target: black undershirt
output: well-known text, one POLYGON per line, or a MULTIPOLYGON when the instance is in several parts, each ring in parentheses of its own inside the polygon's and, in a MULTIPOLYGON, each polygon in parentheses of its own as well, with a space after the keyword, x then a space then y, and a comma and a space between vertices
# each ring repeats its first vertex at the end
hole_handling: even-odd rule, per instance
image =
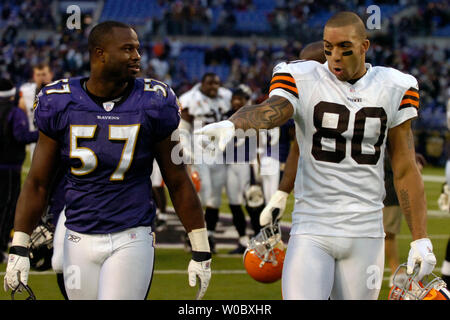
POLYGON ((132 91, 134 86, 134 81, 129 81, 126 88, 123 92, 121 96, 110 98, 103 97, 99 97, 93 94, 88 90, 87 86, 87 82, 88 78, 85 78, 80 80, 81 85, 91 99, 97 104, 102 107, 104 102, 114 101, 116 106, 120 104, 126 100, 132 91))
POLYGON ((363 77, 364 77, 367 72, 367 69, 366 72, 360 77, 356 79, 352 79, 347 81, 349 83, 353 85, 359 80, 363 77))

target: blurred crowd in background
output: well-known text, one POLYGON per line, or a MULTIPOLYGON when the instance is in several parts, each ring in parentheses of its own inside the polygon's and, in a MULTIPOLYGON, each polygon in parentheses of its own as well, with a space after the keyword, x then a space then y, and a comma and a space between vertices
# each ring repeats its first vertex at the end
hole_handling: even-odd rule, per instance
MULTIPOLYGON (((142 76, 155 78, 167 82, 179 96, 199 81, 205 72, 216 72, 226 87, 232 88, 241 83, 246 83, 252 88, 254 101, 260 101, 265 98, 273 67, 280 61, 298 59, 299 53, 307 43, 321 39, 323 23, 335 12, 342 10, 353 10, 365 16, 365 9, 373 2, 360 0, 349 1, 239 0, 207 0, 185 1, 156 0, 150 2, 134 0, 127 1, 125 6, 123 0, 104 0, 99 20, 119 19, 136 27, 141 40, 142 76), (206 36, 216 41, 194 41, 195 36, 202 39, 206 36), (285 39, 272 45, 263 39, 285 39), (227 41, 217 41, 217 36, 226 37, 227 41), (244 36, 253 37, 246 41, 241 41, 244 36)), ((395 1, 375 1, 381 10, 383 33, 374 33, 371 37, 372 44, 366 60, 373 65, 389 66, 414 75, 419 81, 421 99, 420 118, 414 122, 418 148, 431 164, 443 165, 446 158, 445 143, 447 132, 445 112, 450 93, 450 46, 440 46, 433 44, 422 45, 410 40, 412 36, 450 38, 450 1, 427 1, 399 0, 395 1)), ((87 47, 87 35, 93 24, 94 10, 83 14, 81 30, 68 30, 65 24, 67 16, 60 9, 60 1, 40 0, 3 0, 0 5, 0 76, 11 79, 17 86, 30 80, 33 65, 43 62, 49 63, 55 75, 55 79, 89 74, 89 59, 87 47), (54 31, 43 37, 24 37, 39 30, 54 31)), ((98 1, 84 0, 79 4, 98 1)))

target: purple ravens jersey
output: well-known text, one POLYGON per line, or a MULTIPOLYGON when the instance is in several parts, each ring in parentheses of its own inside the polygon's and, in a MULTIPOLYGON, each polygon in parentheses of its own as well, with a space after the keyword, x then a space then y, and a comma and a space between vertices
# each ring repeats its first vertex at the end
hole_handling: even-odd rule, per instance
POLYGON ((274 157, 282 163, 286 162, 290 148, 291 140, 289 133, 289 130, 295 126, 293 118, 289 120, 281 126, 270 130, 266 132, 265 137, 261 139, 261 146, 264 151, 264 156, 274 157))
POLYGON ((111 233, 138 226, 150 226, 155 214, 155 205, 151 195, 151 184, 150 177, 154 155, 154 144, 168 137, 179 125, 180 116, 177 99, 172 89, 162 82, 150 79, 135 79, 128 97, 119 102, 106 102, 102 105, 96 104, 82 87, 80 78, 72 78, 57 81, 45 87, 38 95, 38 102, 35 112, 36 123, 40 131, 59 142, 61 161, 67 166, 66 181, 64 189, 66 208, 66 228, 80 233, 97 234, 111 233))
POLYGON ((279 149, 279 160, 281 163, 285 163, 287 159, 289 153, 291 142, 291 137, 289 133, 290 129, 294 128, 295 124, 293 119, 289 119, 287 122, 280 127, 279 149))
POLYGON ((48 213, 52 220, 53 225, 56 226, 60 215, 65 206, 64 192, 65 180, 65 171, 63 168, 59 168, 56 178, 51 189, 51 194, 49 198, 48 207, 48 213))

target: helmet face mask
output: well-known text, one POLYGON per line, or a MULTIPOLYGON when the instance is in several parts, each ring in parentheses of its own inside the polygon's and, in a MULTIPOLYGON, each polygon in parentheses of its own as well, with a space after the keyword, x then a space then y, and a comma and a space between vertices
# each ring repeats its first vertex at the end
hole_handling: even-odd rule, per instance
POLYGON ((407 275, 407 279, 404 281, 399 281, 398 273, 403 268, 406 275, 407 264, 403 264, 399 266, 394 274, 393 284, 394 284, 389 293, 388 300, 450 300, 450 292, 447 290, 445 282, 439 277, 432 273, 420 281, 417 280, 417 276, 419 272, 419 266, 416 266, 412 275, 407 275))
POLYGON ((252 185, 246 190, 244 195, 248 206, 252 208, 256 208, 262 206, 264 203, 264 196, 263 191, 260 185, 252 185))
POLYGON ((269 262, 275 265, 279 262, 275 258, 274 249, 275 247, 281 239, 281 234, 278 223, 274 225, 269 225, 261 229, 260 233, 250 240, 249 246, 247 250, 254 250, 256 255, 261 259, 261 267, 265 263, 269 262))
POLYGON ((30 266, 34 269, 39 271, 43 271, 47 270, 51 268, 51 260, 53 253, 53 240, 54 228, 50 223, 41 221, 37 227, 34 230, 30 238, 30 246, 29 250, 30 254, 30 266))
POLYGON ((256 236, 251 239, 243 257, 244 261, 244 265, 249 275, 259 282, 268 283, 274 282, 280 279, 282 271, 285 254, 285 247, 281 239, 281 230, 278 224, 271 224, 261 229, 261 230, 256 236))
POLYGON ((12 290, 11 295, 11 300, 15 300, 15 296, 17 292, 21 293, 23 292, 25 292, 29 295, 24 299, 27 300, 36 300, 36 298, 30 286, 23 284, 25 283, 20 282, 16 289, 12 290))

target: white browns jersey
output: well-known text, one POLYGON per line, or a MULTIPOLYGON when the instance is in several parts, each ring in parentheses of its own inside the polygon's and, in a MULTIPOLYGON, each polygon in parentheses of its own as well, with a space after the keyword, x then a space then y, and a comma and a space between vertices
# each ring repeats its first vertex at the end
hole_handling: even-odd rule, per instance
POLYGON ((414 77, 392 68, 376 67, 366 64, 367 73, 353 85, 339 80, 329 71, 327 63, 321 64, 314 61, 305 61, 299 60, 288 63, 280 63, 274 68, 270 96, 278 95, 288 99, 293 106, 297 140, 300 148, 300 155, 295 183, 295 202, 292 220, 291 234, 306 234, 351 237, 384 237, 382 216, 383 200, 385 195, 383 162, 388 130, 418 115, 419 100, 418 85, 414 77))
POLYGON ((217 98, 211 98, 203 94, 200 90, 201 83, 198 83, 190 90, 180 96, 179 100, 183 109, 188 109, 190 115, 194 117, 194 121, 203 121, 202 126, 215 122, 217 122, 225 119, 225 114, 231 110, 231 101, 232 93, 229 89, 222 87, 219 88, 217 98))
MULTIPOLYGON (((197 83, 196 85, 179 97, 180 104, 183 110, 187 109, 190 115, 194 117, 193 130, 198 129, 208 124, 221 121, 227 118, 226 114, 231 110, 231 100, 232 94, 231 90, 223 87, 219 87, 217 97, 211 98, 203 94, 200 90, 201 84, 197 83)), ((188 154, 194 153, 194 163, 201 163, 206 162, 210 164, 220 160, 223 164, 223 155, 220 151, 213 154, 203 152, 201 148, 194 148, 193 141, 191 141, 190 151, 184 151, 188 154)), ((186 142, 183 143, 183 148, 187 149, 186 142)))
POLYGON ((34 124, 34 110, 33 106, 36 98, 37 93, 36 90, 36 83, 32 82, 31 82, 23 84, 20 88, 20 93, 21 97, 23 97, 25 104, 31 132, 32 131, 37 130, 36 126, 34 124))

